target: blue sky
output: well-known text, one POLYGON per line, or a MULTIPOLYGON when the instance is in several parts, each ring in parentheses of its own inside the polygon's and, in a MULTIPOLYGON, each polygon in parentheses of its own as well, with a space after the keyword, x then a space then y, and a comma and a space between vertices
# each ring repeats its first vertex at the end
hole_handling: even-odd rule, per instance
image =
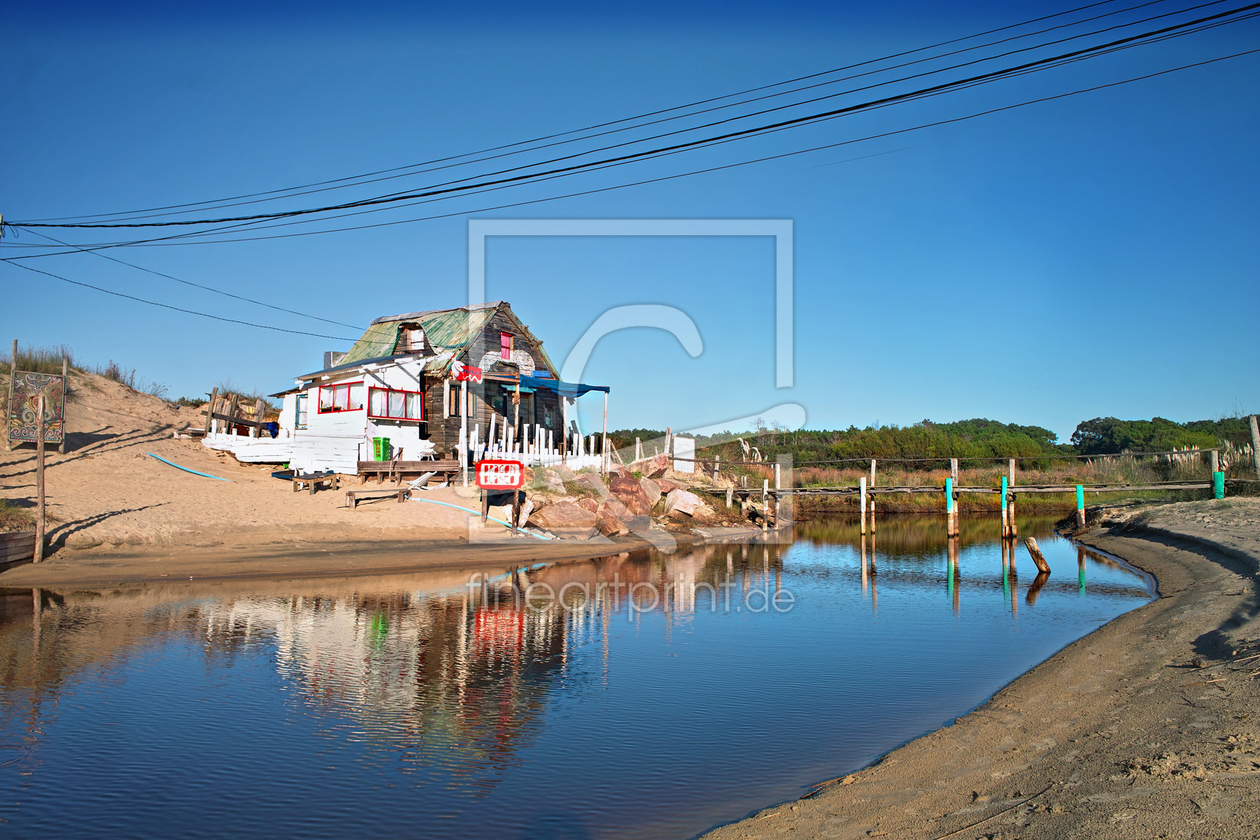
MULTIPOLYGON (((646 303, 678 307, 696 323, 705 349, 693 359, 670 333, 644 327, 612 333, 597 344, 583 379, 612 386, 610 425, 687 428, 753 415, 785 402, 803 406, 811 429, 981 417, 1050 427, 1066 440, 1078 422, 1100 415, 1188 420, 1259 411, 1260 360, 1252 324, 1260 307, 1258 54, 919 130, 908 129, 1260 48, 1260 21, 1248 21, 1011 79, 703 150, 542 183, 343 219, 219 236, 233 239, 405 221, 380 227, 256 241, 120 247, 99 252, 172 277, 349 325, 336 325, 246 303, 79 252, 22 260, 23 264, 112 291, 228 318, 350 339, 375 316, 465 303, 469 219, 791 219, 794 239, 794 386, 775 388, 774 242, 771 238, 497 237, 487 247, 487 297, 509 300, 559 364, 590 325, 610 307, 646 303), (606 188, 826 145, 832 148, 624 189, 606 188)), ((0 208, 6 223, 88 216, 258 193, 445 158, 745 90, 1072 9, 1073 3, 844 4, 570 4, 534 9, 503 3, 432 9, 334 4, 213 4, 185 10, 165 4, 66 5, 8 10, 0 37, 3 173, 0 208)), ((0 340, 67 345, 88 365, 114 361, 180 396, 199 395, 228 380, 245 390, 280 391, 347 341, 263 330, 144 305, 0 263, 0 340)), ((204 218, 357 199, 546 158, 563 147, 360 187, 197 213, 204 218)), ((779 113, 796 116, 984 71, 1243 5, 1226 3, 1113 32, 779 113)), ((39 232, 80 245, 168 235, 173 231, 48 230, 39 232)), ((6 230, 0 258, 46 253, 34 229, 6 230)), ((1058 32, 1059 37, 1188 7, 1164 2, 1058 32)), ((990 40, 1139 4, 1113 3, 983 39, 990 40)), ((819 89, 816 96, 945 65, 944 61, 819 89)), ((954 62, 1057 37, 1049 34, 955 58, 954 62)))

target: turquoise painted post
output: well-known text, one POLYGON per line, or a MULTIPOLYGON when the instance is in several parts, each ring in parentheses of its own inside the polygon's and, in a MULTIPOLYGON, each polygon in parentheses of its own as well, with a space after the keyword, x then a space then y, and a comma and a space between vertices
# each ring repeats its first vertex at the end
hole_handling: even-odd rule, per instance
POLYGON ((1225 475, 1223 471, 1218 471, 1213 474, 1213 498, 1219 500, 1225 498, 1225 488, 1224 481, 1225 475))
POLYGON ((1002 538, 1006 538, 1009 534, 1008 528, 1007 517, 1008 476, 1003 476, 1001 480, 1001 487, 1000 506, 1002 524, 1001 533, 1002 538))
POLYGON ((1076 487, 1076 505, 1078 511, 1083 511, 1085 506, 1084 503, 1084 499, 1083 486, 1078 484, 1076 487))
POLYGON ((945 490, 946 508, 947 514, 952 513, 954 504, 953 497, 953 480, 950 478, 945 478, 945 490))

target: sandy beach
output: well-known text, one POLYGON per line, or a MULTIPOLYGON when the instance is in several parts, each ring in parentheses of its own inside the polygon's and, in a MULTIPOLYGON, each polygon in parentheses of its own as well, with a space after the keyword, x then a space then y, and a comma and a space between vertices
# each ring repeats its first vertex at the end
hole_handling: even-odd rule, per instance
POLYGON ((705 835, 720 840, 791 836, 799 838, 958 838, 992 840, 1076 837, 1101 838, 1260 837, 1260 733, 1256 708, 1260 697, 1260 628, 1256 581, 1260 557, 1260 499, 1228 499, 1106 511, 1079 539, 1156 576, 1160 598, 1081 639, 1002 690, 975 712, 894 752, 867 769, 823 784, 810 798, 773 807, 705 835))
MULTIPOLYGON (((1260 564, 1260 499, 1227 500, 1099 510, 1080 540, 1155 575, 1160 597, 1075 643, 1002 690, 975 712, 895 751, 870 768, 821 784, 810 798, 773 807, 710 833, 712 838, 809 837, 829 838, 1260 837, 1260 760, 1256 714, 1260 652, 1256 574, 1260 564)), ((68 412, 70 452, 48 455, 49 558, 0 573, 0 586, 100 586, 139 581, 206 581, 346 576, 512 565, 614 554, 642 544, 634 539, 547 543, 529 540, 469 542, 468 514, 444 506, 386 500, 346 509, 343 492, 296 493, 266 467, 244 465, 175 434, 202 421, 197 411, 133 393, 120 384, 89 375, 79 378, 68 412), (227 479, 220 482, 180 471, 149 455, 227 479)), ((25 447, 0 454, 0 493, 12 502, 33 498, 35 454, 25 447)), ((431 498, 474 507, 448 488, 431 498)))

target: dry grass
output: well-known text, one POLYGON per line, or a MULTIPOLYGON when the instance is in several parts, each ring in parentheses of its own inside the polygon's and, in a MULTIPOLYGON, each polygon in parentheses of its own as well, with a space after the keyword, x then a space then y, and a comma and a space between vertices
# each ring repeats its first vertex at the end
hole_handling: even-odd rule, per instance
POLYGON ((35 516, 33 512, 25 509, 13 506, 7 499, 0 499, 0 533, 18 531, 35 530, 35 516))

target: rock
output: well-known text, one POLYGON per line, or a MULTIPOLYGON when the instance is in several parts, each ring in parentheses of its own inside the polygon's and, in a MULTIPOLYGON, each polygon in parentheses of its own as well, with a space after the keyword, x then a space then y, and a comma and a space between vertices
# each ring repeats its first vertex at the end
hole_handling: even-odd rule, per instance
POLYGON ((68 549, 75 550, 83 550, 92 548, 101 545, 101 540, 86 534, 78 533, 68 535, 65 540, 65 545, 68 549))
POLYGON ((709 523, 715 518, 716 512, 707 505, 703 505, 694 510, 691 515, 693 521, 700 524, 709 523))
POLYGON ((600 507, 599 503, 594 499, 587 497, 585 497, 578 500, 577 504, 584 509, 592 513, 597 513, 600 507))
POLYGON ((519 522, 522 526, 529 521, 534 509, 534 505, 533 501, 527 499, 521 507, 519 518, 519 522))
POLYGON ((562 495, 566 492, 564 485, 564 479, 558 471, 553 469, 541 469, 536 476, 540 486, 544 491, 555 493, 562 495))
POLYGON ((629 528, 616 514, 608 504, 599 509, 597 516, 597 528, 602 535, 610 537, 623 535, 629 533, 629 528))
POLYGON ((654 503, 645 491, 639 480, 627 475, 614 475, 609 483, 609 493, 633 515, 645 515, 649 514, 654 503))
POLYGON ((656 480, 663 494, 667 494, 683 486, 677 482, 666 478, 661 478, 656 480))
POLYGON ((655 506, 662 496, 662 491, 658 484, 653 480, 649 478, 642 478, 639 482, 641 488, 644 492, 649 503, 649 509, 655 506))
POLYGON ((671 515, 677 512, 689 516, 697 509, 703 506, 703 501, 696 495, 680 488, 675 488, 666 495, 665 508, 665 513, 671 515))
POLYGON ((630 466, 631 469, 640 472, 642 475, 653 478, 663 475, 669 468, 669 458, 664 453, 633 462, 630 466))
POLYGON ((597 492, 601 497, 607 495, 607 489, 602 479, 598 474, 592 473, 583 473, 578 478, 578 482, 588 488, 597 492))
POLYGON ((597 515, 569 499, 562 499, 534 513, 530 517, 529 524, 565 537, 584 539, 589 537, 597 524, 597 515))

